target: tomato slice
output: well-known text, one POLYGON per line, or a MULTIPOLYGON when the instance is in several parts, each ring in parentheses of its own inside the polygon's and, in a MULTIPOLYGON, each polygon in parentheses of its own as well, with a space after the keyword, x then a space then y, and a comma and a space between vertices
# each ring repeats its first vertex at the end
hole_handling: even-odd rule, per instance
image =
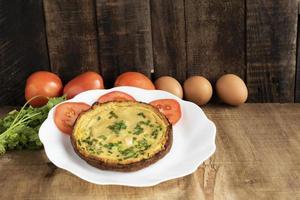
POLYGON ((131 96, 123 92, 117 91, 113 91, 101 96, 98 100, 99 103, 102 103, 110 101, 119 101, 130 100, 135 101, 135 99, 131 96))
POLYGON ((159 111, 165 115, 171 124, 173 124, 173 125, 177 123, 181 117, 181 110, 180 105, 176 100, 172 99, 158 99, 160 100, 156 100, 149 103, 159 109, 159 111))
POLYGON ((67 103, 63 103, 57 106, 54 115, 54 121, 56 125, 63 133, 67 134, 71 134, 73 129, 73 127, 78 116, 81 112, 88 110, 91 106, 85 103, 77 102, 65 102, 67 103))

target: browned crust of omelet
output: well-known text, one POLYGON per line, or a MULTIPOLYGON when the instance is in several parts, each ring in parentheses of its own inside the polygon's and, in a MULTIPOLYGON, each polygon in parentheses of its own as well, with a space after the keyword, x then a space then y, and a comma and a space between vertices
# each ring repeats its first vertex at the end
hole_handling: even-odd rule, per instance
MULTIPOLYGON (((137 162, 133 162, 124 164, 117 163, 119 162, 113 163, 107 162, 103 160, 99 157, 89 154, 89 152, 84 151, 80 150, 77 146, 76 139, 74 136, 74 132, 72 133, 70 138, 71 140, 72 145, 77 155, 78 155, 84 160, 91 165, 100 169, 104 170, 108 170, 128 172, 136 171, 146 167, 156 162, 165 156, 170 150, 172 146, 173 140, 173 135, 172 126, 171 124, 165 116, 155 107, 149 104, 148 104, 141 102, 130 101, 130 103, 143 104, 147 105, 147 107, 151 108, 164 122, 167 126, 167 129, 165 134, 167 137, 167 139, 163 141, 165 141, 164 148, 160 151, 148 158, 137 162)), ((86 113, 104 104, 117 102, 119 101, 109 101, 111 102, 99 103, 97 102, 93 104, 93 105, 90 110, 88 110, 80 114, 77 119, 73 130, 75 130, 77 120, 81 118, 86 113)))

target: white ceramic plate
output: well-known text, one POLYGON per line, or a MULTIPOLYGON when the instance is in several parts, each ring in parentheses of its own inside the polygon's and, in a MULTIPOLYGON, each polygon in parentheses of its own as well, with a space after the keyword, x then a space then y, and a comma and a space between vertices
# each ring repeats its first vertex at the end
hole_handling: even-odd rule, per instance
POLYGON ((91 105, 103 94, 113 91, 122 91, 129 94, 139 101, 148 102, 158 99, 169 98, 175 99, 181 104, 182 116, 178 123, 173 128, 173 144, 169 153, 163 158, 157 162, 141 170, 134 172, 122 172, 106 171, 98 169, 88 164, 75 153, 72 147, 69 136, 61 132, 56 126, 53 119, 55 107, 50 110, 48 117, 42 125, 39 131, 39 136, 44 146, 48 158, 57 166, 66 170, 87 181, 97 184, 124 185, 142 187, 155 185, 161 182, 177 178, 193 173, 203 161, 209 158, 215 152, 215 141, 216 129, 214 123, 209 120, 201 109, 196 104, 182 100, 170 93, 158 90, 147 90, 131 87, 118 87, 107 90, 92 90, 84 92, 69 100, 69 102, 84 102, 91 105))

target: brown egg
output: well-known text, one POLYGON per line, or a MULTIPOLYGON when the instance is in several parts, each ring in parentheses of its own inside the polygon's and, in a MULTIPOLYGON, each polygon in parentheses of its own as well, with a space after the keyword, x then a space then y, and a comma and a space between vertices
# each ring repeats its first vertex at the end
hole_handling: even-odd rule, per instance
POLYGON ((211 99, 213 91, 210 82, 205 78, 201 76, 193 76, 189 78, 184 82, 184 94, 186 99, 195 103, 199 105, 203 105, 205 104, 211 99))
POLYGON ((180 98, 184 97, 183 96, 183 91, 182 87, 179 82, 175 79, 169 76, 162 76, 156 80, 154 84, 156 89, 163 90, 171 93, 175 95, 180 98))
POLYGON ((248 91, 246 86, 243 80, 237 76, 233 74, 228 74, 221 76, 217 81, 216 86, 216 90, 219 97, 223 102, 228 104, 230 105, 237 106, 244 103, 247 99, 248 95, 248 91))

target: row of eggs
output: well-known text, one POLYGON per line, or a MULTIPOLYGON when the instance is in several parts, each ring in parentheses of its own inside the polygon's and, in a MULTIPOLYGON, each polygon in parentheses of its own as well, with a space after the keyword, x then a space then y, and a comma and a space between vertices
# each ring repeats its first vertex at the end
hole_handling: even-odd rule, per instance
MULTIPOLYGON (((183 84, 183 88, 177 80, 169 76, 162 76, 155 81, 155 85, 156 89, 163 90, 171 93, 181 98, 185 97, 185 99, 195 103, 198 105, 204 105, 209 102, 212 96, 213 92, 213 88, 211 84, 205 77, 201 76, 192 76, 187 79, 183 84)), ((229 105, 236 106, 243 104, 247 99, 248 95, 248 91, 246 86, 243 80, 239 77, 233 74, 225 74, 218 79, 215 86, 215 89, 220 100, 229 105)))

